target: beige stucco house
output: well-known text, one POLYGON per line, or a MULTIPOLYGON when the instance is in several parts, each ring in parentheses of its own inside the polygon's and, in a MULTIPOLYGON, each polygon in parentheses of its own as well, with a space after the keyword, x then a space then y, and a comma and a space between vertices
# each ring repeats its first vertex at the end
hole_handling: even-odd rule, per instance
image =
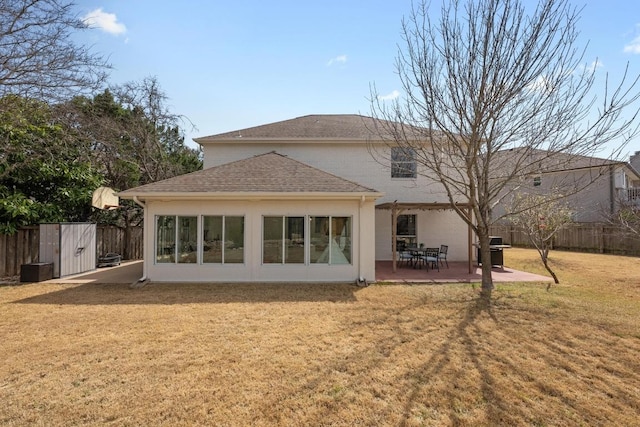
POLYGON ((119 197, 132 199, 144 206, 144 275, 154 281, 223 281, 227 282, 266 281, 352 281, 358 279, 375 280, 375 260, 392 260, 394 244, 393 229, 397 232, 396 241, 435 247, 445 244, 449 246, 448 260, 468 261, 471 252, 468 227, 454 212, 446 208, 448 201, 439 183, 419 173, 415 158, 394 150, 377 132, 374 119, 358 115, 310 115, 280 122, 195 139, 203 148, 204 170, 120 192, 119 197), (386 156, 372 156, 372 150, 389 151, 386 156))

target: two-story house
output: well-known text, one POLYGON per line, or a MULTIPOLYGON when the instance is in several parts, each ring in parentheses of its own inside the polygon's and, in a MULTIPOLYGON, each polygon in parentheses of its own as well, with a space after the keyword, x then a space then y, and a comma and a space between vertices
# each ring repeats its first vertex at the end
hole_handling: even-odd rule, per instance
POLYGON ((154 281, 352 281, 359 278, 375 280, 375 260, 391 260, 396 242, 436 247, 446 243, 449 247, 448 260, 468 260, 471 252, 468 226, 449 207, 442 185, 422 173, 411 153, 389 146, 389 140, 378 133, 375 119, 357 115, 310 115, 280 122, 195 139, 203 148, 204 170, 120 192, 120 197, 132 199, 144 207, 144 275, 154 281))
MULTIPOLYGON (((527 165, 520 170, 521 175, 512 181, 509 189, 513 194, 534 193, 555 193, 565 196, 564 201, 573 211, 573 220, 577 222, 605 222, 623 205, 640 202, 640 175, 631 162, 618 161, 596 157, 564 153, 554 153, 549 151, 520 148, 496 153, 494 158, 498 164, 512 158, 523 161, 527 165)), ((505 197, 493 210, 494 218, 499 219, 509 211, 509 197, 505 197)))

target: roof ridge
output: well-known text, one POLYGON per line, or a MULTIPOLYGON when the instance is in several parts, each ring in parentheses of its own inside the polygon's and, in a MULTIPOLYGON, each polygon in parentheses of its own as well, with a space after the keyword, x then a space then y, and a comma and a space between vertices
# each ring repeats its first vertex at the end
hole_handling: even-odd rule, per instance
POLYGON ((376 134, 373 130, 373 122, 381 120, 377 118, 355 114, 311 114, 298 117, 215 134, 201 137, 194 138, 194 142, 201 143, 212 142, 218 140, 230 140, 239 141, 243 138, 252 139, 280 139, 284 140, 295 139, 299 140, 312 139, 338 139, 355 140, 375 138, 376 134))

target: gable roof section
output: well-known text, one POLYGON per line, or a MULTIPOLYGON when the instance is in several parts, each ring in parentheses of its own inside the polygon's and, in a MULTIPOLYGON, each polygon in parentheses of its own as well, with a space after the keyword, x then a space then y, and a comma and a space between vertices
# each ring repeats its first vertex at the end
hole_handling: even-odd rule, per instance
POLYGON ((376 198, 383 195, 374 190, 336 176, 275 152, 272 152, 241 160, 148 184, 120 192, 119 196, 125 198, 162 196, 191 197, 201 195, 227 195, 235 193, 245 194, 288 194, 292 195, 311 194, 341 194, 345 196, 364 195, 376 198))
POLYGON ((342 140, 361 141, 382 140, 391 139, 390 135, 384 136, 385 123, 392 123, 370 117, 359 115, 352 114, 348 115, 309 115, 287 120, 209 136, 195 138, 194 141, 200 144, 246 140, 257 141, 264 140, 268 141, 277 140, 281 141, 285 140, 342 140))

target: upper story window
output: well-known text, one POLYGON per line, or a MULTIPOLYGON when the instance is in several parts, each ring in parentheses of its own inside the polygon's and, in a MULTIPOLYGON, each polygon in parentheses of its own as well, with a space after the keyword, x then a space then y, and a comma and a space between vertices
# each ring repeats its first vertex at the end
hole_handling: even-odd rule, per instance
POLYGON ((403 147, 391 147, 391 178, 416 178, 417 174, 417 170, 416 153, 414 149, 403 147))
POLYGON ((541 177, 539 176, 537 176, 533 178, 533 186, 540 186, 541 184, 541 177))

